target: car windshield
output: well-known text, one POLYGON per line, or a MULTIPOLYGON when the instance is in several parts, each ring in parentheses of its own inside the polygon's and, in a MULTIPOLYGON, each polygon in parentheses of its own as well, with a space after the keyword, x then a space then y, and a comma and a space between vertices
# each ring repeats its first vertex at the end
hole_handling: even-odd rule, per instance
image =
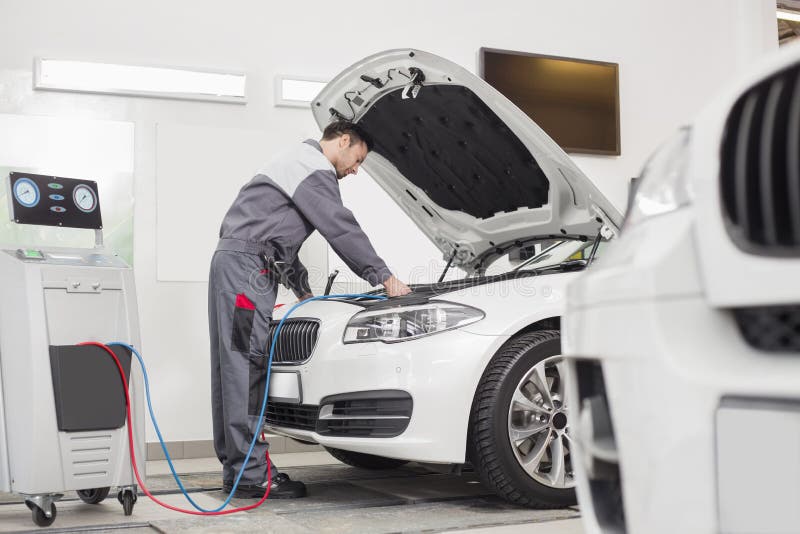
MULTIPOLYGON (((584 241, 572 240, 564 240, 539 244, 529 249, 522 249, 516 250, 497 259, 487 269, 485 274, 489 276, 524 270, 535 270, 555 266, 567 261, 578 260, 588 260, 595 240, 584 241)), ((601 255, 606 242, 601 240, 595 259, 601 255)))

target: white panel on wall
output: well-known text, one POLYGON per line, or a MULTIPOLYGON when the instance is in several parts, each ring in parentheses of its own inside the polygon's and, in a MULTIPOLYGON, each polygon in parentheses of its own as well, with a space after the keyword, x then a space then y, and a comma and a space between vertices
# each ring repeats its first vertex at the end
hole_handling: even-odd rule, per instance
POLYGON ((157 254, 157 277, 159 281, 207 282, 210 260, 217 243, 220 223, 240 189, 271 156, 284 147, 287 142, 279 133, 248 129, 208 127, 159 122, 157 126, 156 166, 157 254))
MULTIPOLYGON (((158 123, 157 128, 156 180, 157 184, 157 276, 160 281, 207 282, 209 263, 217 242, 220 222, 239 190, 274 154, 295 141, 280 134, 257 130, 201 127, 170 123, 158 123)), ((380 254, 399 278, 419 283, 436 280, 445 264, 440 253, 407 216, 369 176, 364 170, 357 175, 348 177, 340 182, 344 204, 353 211, 380 254)), ((318 291, 323 288, 329 271, 340 270, 337 286, 344 290, 360 290, 369 287, 348 269, 331 248, 326 259, 310 249, 323 246, 323 240, 315 236, 308 241, 300 257, 308 267, 313 290, 318 291)))

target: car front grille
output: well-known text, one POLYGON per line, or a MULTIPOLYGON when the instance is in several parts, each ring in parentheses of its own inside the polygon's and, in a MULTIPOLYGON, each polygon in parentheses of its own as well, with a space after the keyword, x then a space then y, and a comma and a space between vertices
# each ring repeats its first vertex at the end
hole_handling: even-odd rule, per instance
POLYGON ((776 74, 753 87, 738 100, 728 117, 721 149, 720 186, 724 214, 729 235, 739 248, 749 253, 774 256, 800 256, 800 66, 795 66, 776 74))
MULTIPOLYGON (((302 364, 310 358, 316 345, 319 333, 319 322, 314 319, 286 319, 280 330, 274 356, 273 363, 288 364, 302 364)), ((268 349, 271 346, 279 321, 271 321, 268 349)))
POLYGON ((319 412, 319 407, 314 405, 301 405, 285 403, 268 402, 266 414, 266 423, 269 425, 303 430, 314 431, 316 426, 319 412))
POLYGON ((800 353, 800 305, 790 305, 788 306, 775 306, 744 308, 735 309, 734 314, 736 321, 743 336, 749 345, 756 349, 771 352, 787 352, 800 353))

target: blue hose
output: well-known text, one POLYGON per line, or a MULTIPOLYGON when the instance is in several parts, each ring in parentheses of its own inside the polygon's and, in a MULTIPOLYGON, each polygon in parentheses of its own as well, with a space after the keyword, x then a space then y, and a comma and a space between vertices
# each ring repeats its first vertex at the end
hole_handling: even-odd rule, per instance
MULTIPOLYGON (((107 345, 125 347, 135 355, 142 369, 144 379, 146 398, 150 417, 158 437, 161 447, 169 466, 170 470, 182 493, 193 507, 202 512, 218 512, 226 507, 235 494, 241 478, 249 461, 261 430, 261 427, 255 432, 241 470, 238 474, 228 497, 218 508, 211 510, 204 509, 195 502, 186 491, 175 469, 156 420, 151 401, 148 375, 143 359, 137 350, 128 344, 120 342, 112 342, 107 345)), ((267 366, 266 384, 260 412, 258 419, 260 425, 262 425, 267 403, 272 363, 279 334, 286 319, 299 307, 313 301, 331 299, 354 298, 363 298, 377 300, 384 300, 388 297, 374 295, 358 294, 342 294, 340 295, 328 295, 312 297, 306 300, 294 304, 279 322, 272 339, 267 366)))

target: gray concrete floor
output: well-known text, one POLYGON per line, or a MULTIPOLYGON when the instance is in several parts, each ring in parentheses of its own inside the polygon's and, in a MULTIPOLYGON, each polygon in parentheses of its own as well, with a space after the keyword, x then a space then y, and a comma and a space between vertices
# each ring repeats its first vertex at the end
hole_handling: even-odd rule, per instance
MULTIPOLYGON (((268 501, 256 510, 220 517, 199 517, 180 514, 160 507, 144 496, 140 496, 132 516, 126 517, 113 494, 100 505, 86 505, 73 493, 67 493, 58 504, 57 520, 51 527, 37 528, 31 520, 31 514, 18 495, 0 493, 0 532, 82 532, 165 533, 189 531, 196 533, 246 532, 251 531, 287 534, 334 533, 458 532, 504 534, 523 532, 538 534, 582 534, 578 510, 530 510, 512 506, 494 496, 469 473, 458 476, 435 473, 414 464, 391 470, 373 471, 354 468, 340 463, 325 452, 274 454, 274 461, 293 478, 306 482, 310 494, 306 499, 268 501)), ((205 508, 217 508, 227 496, 220 491, 221 479, 217 459, 176 460, 176 467, 195 501, 205 508)), ((190 508, 184 497, 179 494, 164 461, 147 461, 147 485, 161 499, 171 505, 190 508)), ((244 506, 254 501, 232 500, 233 506, 244 506)))

